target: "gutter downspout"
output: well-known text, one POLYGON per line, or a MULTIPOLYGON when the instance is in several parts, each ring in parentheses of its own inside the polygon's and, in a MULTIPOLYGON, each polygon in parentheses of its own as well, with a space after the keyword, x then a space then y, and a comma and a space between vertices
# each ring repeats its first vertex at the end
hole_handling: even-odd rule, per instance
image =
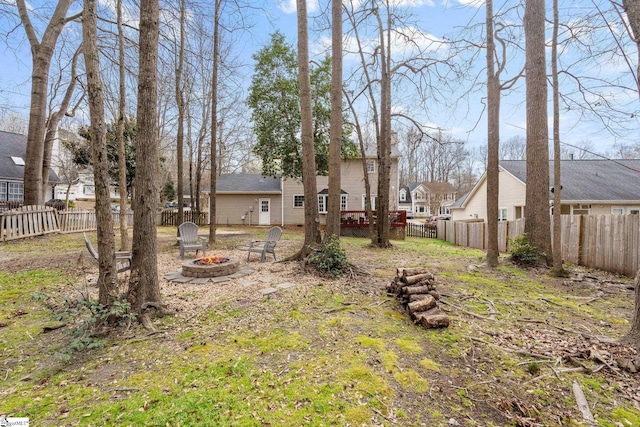
POLYGON ((284 227, 284 219, 285 221, 284 214, 284 180, 282 176, 281 176, 280 180, 281 200, 281 226, 284 227))

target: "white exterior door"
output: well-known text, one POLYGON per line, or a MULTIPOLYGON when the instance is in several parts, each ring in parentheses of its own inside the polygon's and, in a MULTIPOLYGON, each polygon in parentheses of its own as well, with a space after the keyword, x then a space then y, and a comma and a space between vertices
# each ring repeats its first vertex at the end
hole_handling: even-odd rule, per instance
POLYGON ((259 225, 270 225, 270 198, 259 198, 259 225))

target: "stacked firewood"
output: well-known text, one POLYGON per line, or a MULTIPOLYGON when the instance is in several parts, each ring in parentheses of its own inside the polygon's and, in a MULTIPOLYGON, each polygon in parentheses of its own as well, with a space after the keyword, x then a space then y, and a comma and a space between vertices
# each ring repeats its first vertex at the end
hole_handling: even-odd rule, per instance
POLYGON ((436 328, 447 327, 449 324, 449 317, 440 310, 438 303, 440 296, 436 289, 436 277, 425 268, 397 268, 396 275, 393 280, 389 285, 387 289, 388 294, 393 295, 400 299, 403 305, 409 314, 414 323, 419 324, 427 328, 436 328))

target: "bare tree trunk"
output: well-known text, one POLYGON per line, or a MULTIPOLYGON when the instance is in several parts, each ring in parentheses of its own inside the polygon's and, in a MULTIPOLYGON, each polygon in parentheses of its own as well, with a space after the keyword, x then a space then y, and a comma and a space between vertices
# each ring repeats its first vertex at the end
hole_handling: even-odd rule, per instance
MULTIPOLYGON (((182 78, 184 62, 185 28, 186 0, 181 0, 180 5, 180 41, 177 64, 175 74, 176 82, 175 93, 178 110, 178 118, 176 140, 177 176, 178 210, 177 221, 176 225, 178 226, 184 222, 184 209, 183 205, 184 193, 184 184, 183 180, 184 170, 184 158, 183 154, 184 148, 184 133, 185 105, 184 94, 182 84, 182 78)), ((180 231, 176 228, 177 235, 180 231)))
POLYGON ((635 281, 635 288, 634 307, 633 316, 631 324, 631 328, 627 334, 621 338, 621 342, 629 344, 633 346, 638 349, 640 349, 640 268, 636 274, 635 281))
POLYGON ((135 195, 134 223, 132 244, 132 265, 129 290, 129 298, 132 308, 146 328, 153 329, 145 310, 149 307, 161 310, 161 297, 158 276, 157 261, 156 214, 159 202, 158 176, 159 159, 157 97, 157 75, 159 24, 159 7, 158 0, 140 0, 140 29, 137 128, 135 195))
POLYGON ((558 0, 553 0, 553 12, 554 16, 553 25, 552 48, 552 71, 553 93, 553 129, 554 151, 554 179, 553 192, 554 196, 553 221, 553 268, 552 270, 555 275, 560 276, 564 274, 562 258, 561 237, 561 163, 560 140, 560 118, 559 95, 558 60, 558 35, 559 23, 558 0))
MULTIPOLYGON (((360 147, 365 185, 365 209, 367 212, 367 218, 369 218, 369 230, 371 245, 377 245, 378 240, 376 226, 374 223, 371 202, 371 187, 368 173, 366 153, 364 144, 364 140, 354 107, 352 101, 348 101, 352 111, 359 137, 360 147)), ((373 79, 370 74, 367 65, 366 59, 364 54, 365 50, 360 39, 358 31, 358 25, 352 12, 347 14, 353 29, 358 47, 358 51, 363 70, 365 77, 367 89, 369 96, 375 130, 376 141, 380 140, 380 119, 377 105, 373 91, 373 79)))
POLYGON ((376 207, 377 215, 377 237, 376 246, 386 248, 390 246, 389 235, 389 190, 391 161, 390 163, 391 147, 391 92, 390 53, 390 43, 391 23, 387 21, 387 29, 386 33, 378 10, 374 11, 378 20, 380 37, 379 41, 380 45, 379 51, 381 63, 381 80, 380 101, 381 105, 380 120, 380 133, 378 141, 378 191, 376 207))
POLYGON ((624 10, 626 13, 629 20, 629 24, 631 28, 631 32, 630 36, 637 46, 637 54, 638 58, 635 78, 638 89, 639 97, 640 95, 640 3, 636 0, 623 0, 622 2, 624 10))
POLYGON ((498 264, 499 250, 498 243, 498 216, 499 176, 499 167, 500 89, 499 75, 495 71, 495 52, 493 0, 486 0, 487 51, 487 95, 488 117, 487 182, 487 258, 487 265, 495 268, 498 264))
POLYGON ((87 78, 87 87, 90 113, 92 156, 94 175, 99 263, 98 285, 99 291, 99 303, 103 305, 110 305, 117 297, 113 292, 117 278, 116 265, 114 251, 113 221, 110 206, 108 164, 106 144, 106 126, 104 118, 104 103, 103 88, 100 73, 100 67, 98 55, 97 36, 96 0, 85 0, 82 23, 84 44, 84 55, 87 78))
POLYGON ((341 152, 343 120, 342 115, 342 0, 331 0, 332 10, 332 44, 331 107, 330 140, 329 150, 328 209, 326 220, 325 239, 332 235, 339 238, 340 234, 341 188, 341 152))
MULTIPOLYGON (((636 0, 623 0, 623 6, 628 18, 631 29, 630 36, 637 46, 638 62, 638 66, 636 72, 636 80, 638 91, 640 97, 640 3, 636 0)), ((624 342, 631 344, 640 350, 640 268, 636 274, 635 285, 634 312, 631 329, 623 339, 624 342)))
POLYGON ((117 0, 117 7, 118 44, 119 52, 119 94, 118 117, 117 129, 118 137, 118 167, 119 199, 120 211, 119 215, 120 233, 120 246, 122 251, 127 251, 129 247, 128 231, 127 200, 127 170, 125 148, 125 139, 124 132, 126 108, 125 56, 124 33, 122 23, 122 0, 117 0))
POLYGON ((308 36, 307 11, 306 0, 297 0, 298 38, 298 58, 301 119, 301 134, 303 177, 305 221, 305 237, 302 249, 298 255, 299 258, 304 258, 312 251, 313 247, 321 241, 317 196, 316 168, 315 163, 311 90, 309 63, 308 36))
MULTIPOLYGON (((71 101, 75 88, 77 76, 77 61, 82 52, 82 44, 76 51, 72 59, 71 72, 67 88, 59 109, 54 112, 50 112, 50 116, 46 124, 46 129, 43 156, 42 179, 42 191, 44 195, 49 183, 49 179, 50 169, 52 165, 52 151, 55 140, 58 136, 58 126, 61 120, 64 116, 69 114, 69 109, 71 101)), ((46 200, 46 194, 44 198, 46 200)))
MULTIPOLYGON (((356 131, 357 137, 362 158, 361 164, 363 171, 363 175, 365 191, 365 200, 370 201, 371 199, 371 187, 367 165, 367 160, 365 154, 364 136, 353 101, 349 97, 348 93, 345 93, 348 106, 352 114, 354 122, 353 126, 356 131)), ((369 223, 369 231, 371 243, 373 245, 375 241, 375 227, 372 220, 369 223)), ((373 217, 371 203, 367 202, 365 206, 366 214, 367 219, 373 217)))
POLYGON ((19 12, 20 18, 31 47, 32 57, 31 96, 24 173, 24 202, 28 205, 38 205, 44 202, 42 182, 42 175, 44 151, 47 94, 48 90, 48 78, 51 61, 57 40, 64 26, 68 21, 66 14, 73 0, 59 0, 53 15, 40 41, 30 20, 25 0, 15 0, 19 12))
POLYGON ((214 24, 213 45, 213 62, 212 77, 211 100, 211 135, 210 160, 211 168, 210 185, 209 212, 210 218, 208 243, 211 247, 215 243, 216 237, 216 199, 217 177, 218 173, 217 164, 217 147, 220 141, 217 141, 218 133, 218 123, 217 119, 218 109, 218 77, 220 57, 219 23, 220 17, 221 0, 215 0, 214 24))
POLYGON ((525 63, 526 77, 526 111, 527 133, 526 201, 525 224, 525 232, 531 244, 535 246, 538 253, 546 258, 547 264, 551 263, 552 258, 550 232, 549 197, 549 163, 547 109, 547 93, 545 43, 545 0, 526 0, 525 15, 526 59, 525 63))

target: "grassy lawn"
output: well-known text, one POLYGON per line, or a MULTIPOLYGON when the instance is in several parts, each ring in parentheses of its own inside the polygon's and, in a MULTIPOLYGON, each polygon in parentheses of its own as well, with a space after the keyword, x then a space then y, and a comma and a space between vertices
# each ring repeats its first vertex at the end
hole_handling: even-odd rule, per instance
MULTIPOLYGON (((596 336, 617 338, 628 329, 632 305, 631 280, 573 269, 577 273, 601 278, 589 281, 552 278, 541 270, 524 271, 505 261, 495 270, 468 267, 480 264, 485 254, 432 239, 408 238, 388 250, 370 248, 366 239, 342 238, 350 262, 362 273, 336 279, 319 278, 304 271, 298 263, 270 263, 262 267, 298 286, 269 296, 260 296, 256 289, 235 285, 233 296, 193 308, 199 297, 197 291, 181 292, 161 278, 168 302, 185 309, 153 321, 158 331, 152 335, 135 323, 100 337, 102 346, 69 354, 74 318, 67 301, 87 298, 96 293, 88 281, 97 268, 87 259, 81 234, 52 236, 0 244, 0 416, 29 417, 31 425, 158 426, 584 426, 571 389, 575 379, 582 388, 600 426, 640 426, 639 377, 608 365, 594 372, 577 372, 578 367, 594 368, 600 363, 585 356, 590 348, 614 352, 615 348, 589 338, 596 336), (425 266, 437 276, 437 287, 452 324, 446 329, 429 330, 412 324, 398 301, 384 292, 398 267, 425 266)), ((240 235, 218 239, 216 250, 232 250, 265 233, 265 228, 244 229, 240 235)), ((164 256, 178 260, 174 228, 159 228, 159 249, 164 256)), ((286 228, 278 258, 295 252, 304 238, 300 230, 286 228)), ((249 277, 259 281, 262 270, 249 277)))

